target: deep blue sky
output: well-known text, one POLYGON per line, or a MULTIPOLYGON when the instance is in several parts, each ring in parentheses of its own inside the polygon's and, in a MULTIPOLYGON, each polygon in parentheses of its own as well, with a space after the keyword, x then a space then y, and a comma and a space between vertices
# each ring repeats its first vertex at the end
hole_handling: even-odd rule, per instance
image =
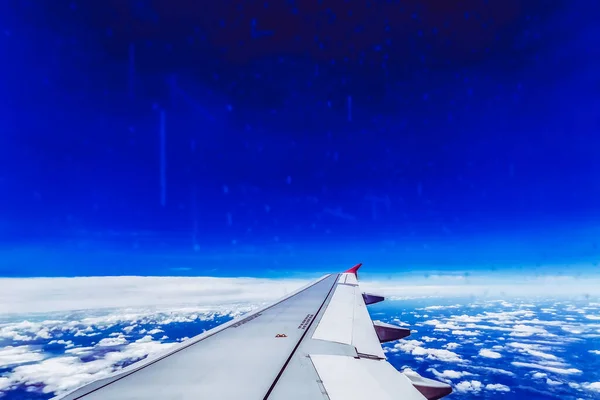
POLYGON ((596 2, 499 0, 450 2, 433 1, 343 2, 195 2, 179 0, 78 2, 70 1, 2 1, 0 16, 0 172, 0 276, 143 274, 283 275, 293 271, 335 270, 362 260, 383 273, 429 269, 451 271, 522 269, 528 272, 560 270, 568 264, 570 273, 593 271, 599 258, 600 210, 600 32, 595 19, 596 2), (160 111, 165 113, 165 191, 161 194, 160 111))

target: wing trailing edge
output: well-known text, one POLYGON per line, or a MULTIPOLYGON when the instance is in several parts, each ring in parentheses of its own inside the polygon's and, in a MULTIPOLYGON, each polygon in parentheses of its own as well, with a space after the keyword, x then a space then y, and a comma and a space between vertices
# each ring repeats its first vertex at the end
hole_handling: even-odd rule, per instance
POLYGON ((380 343, 384 343, 401 339, 409 336, 411 332, 410 329, 404 328, 394 325, 382 322, 383 321, 374 321, 373 323, 376 332, 379 339, 380 343))
POLYGON ((420 376, 421 375, 404 374, 412 383, 415 388, 428 400, 437 400, 452 393, 452 387, 448 384, 438 381, 420 376))
POLYGON ((376 304, 385 300, 385 297, 380 295, 368 293, 363 293, 363 298, 365 302, 366 305, 376 304))
MULTIPOLYGON (((437 400, 452 393, 452 386, 443 382, 427 378, 417 375, 402 373, 395 371, 407 381, 411 383, 414 388, 427 400, 437 400)), ((411 333, 410 329, 405 328, 380 321, 373 321, 373 326, 380 343, 384 343, 394 341, 408 337, 411 333)), ((384 301, 386 297, 376 294, 366 293, 362 293, 362 297, 365 305, 375 304, 384 301)), ((344 273, 354 273, 357 277, 357 271, 363 264, 358 264, 344 273)), ((395 370, 392 365, 383 360, 378 361, 387 364, 395 370)), ((394 378, 395 384, 398 384, 398 380, 394 378)))

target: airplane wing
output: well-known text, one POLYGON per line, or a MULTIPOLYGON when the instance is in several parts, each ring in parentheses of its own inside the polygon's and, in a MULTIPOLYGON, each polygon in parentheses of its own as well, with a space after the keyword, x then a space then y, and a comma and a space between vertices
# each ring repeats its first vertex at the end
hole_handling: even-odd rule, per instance
POLYGON ((328 275, 294 292, 273 304, 224 324, 175 346, 162 354, 134 364, 108 377, 91 383, 57 398, 64 400, 96 400, 167 399, 172 400, 195 399, 343 400, 356 399, 400 399, 411 400, 438 399, 453 391, 447 384, 418 376, 409 376, 399 372, 387 361, 380 343, 399 339, 411 334, 407 329, 371 320, 366 305, 381 301, 384 297, 373 294, 362 294, 358 284, 359 264, 343 273, 328 275))

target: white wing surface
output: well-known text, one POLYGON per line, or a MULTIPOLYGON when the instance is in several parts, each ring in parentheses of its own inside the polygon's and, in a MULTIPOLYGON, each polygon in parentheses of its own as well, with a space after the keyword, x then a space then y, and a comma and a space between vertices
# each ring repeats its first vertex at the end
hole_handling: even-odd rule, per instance
POLYGON ((408 400, 437 399, 451 392, 451 386, 430 379, 409 377, 395 370, 386 360, 380 342, 400 339, 411 333, 407 329, 371 320, 366 305, 383 300, 382 296, 361 293, 357 277, 360 264, 343 273, 325 276, 269 306, 224 324, 173 347, 163 354, 136 363, 109 377, 93 382, 58 398, 64 400, 113 400, 154 399, 180 400, 195 399, 244 399, 299 400, 404 399, 408 400))

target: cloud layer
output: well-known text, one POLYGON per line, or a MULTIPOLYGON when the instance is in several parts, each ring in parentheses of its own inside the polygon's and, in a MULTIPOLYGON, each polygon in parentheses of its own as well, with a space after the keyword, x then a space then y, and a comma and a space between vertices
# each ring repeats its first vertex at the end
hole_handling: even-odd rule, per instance
MULTIPOLYGON (((157 353, 176 343, 287 294, 308 282, 298 279, 139 277, 92 277, 84 278, 0 279, 0 370, 0 392, 26 390, 60 393, 118 370, 143 357, 157 353)), ((418 373, 451 383, 458 393, 478 394, 519 390, 524 378, 534 388, 559 397, 566 393, 576 393, 579 398, 592 398, 600 389, 600 376, 589 366, 600 361, 597 340, 600 336, 600 301, 556 298, 556 294, 573 295, 577 280, 570 278, 536 278, 517 286, 510 297, 504 291, 510 285, 500 282, 489 284, 458 278, 433 277, 426 283, 394 280, 361 282, 362 289, 401 299, 370 307, 374 318, 412 328, 412 337, 385 346, 386 355, 399 370, 405 362, 418 373), (562 292, 554 291, 552 299, 536 297, 553 285, 562 285, 562 292), (465 300, 466 295, 479 295, 465 300)))
MULTIPOLYGON (((154 277, 123 276, 115 277, 39 278, 0 278, 0 314, 14 314, 108 308, 160 306, 202 305, 206 307, 227 304, 258 304, 275 300, 306 284, 309 280, 295 279, 216 278, 212 277, 154 277)), ((385 280, 361 280, 361 286, 364 290, 383 294, 392 299, 435 297, 468 297, 547 296, 549 292, 554 296, 580 297, 600 294, 600 279, 578 279, 570 277, 546 277, 513 279, 509 281, 502 279, 467 278, 460 276, 433 276, 426 279, 416 278, 385 280)), ((592 320, 600 316, 591 314, 586 317, 592 320)), ((464 331, 456 334, 469 335, 475 333, 464 331)))
POLYGON ((34 312, 45 312, 108 308, 159 306, 202 305, 208 307, 226 304, 247 303, 253 304, 270 301, 280 298, 306 284, 306 280, 286 279, 277 280, 267 279, 241 278, 184 277, 151 277, 123 276, 119 277, 37 278, 11 279, 0 279, 0 314, 20 314, 34 312))
MULTIPOLYGON (((409 373, 408 366, 416 373, 453 384, 456 392, 475 395, 498 392, 510 392, 524 395, 522 386, 524 382, 548 394, 560 397, 567 393, 583 399, 592 399, 600 389, 600 378, 592 364, 600 361, 595 344, 600 334, 600 322, 586 317, 600 314, 600 303, 557 300, 473 300, 466 302, 453 298, 385 302, 382 310, 376 305, 369 309, 382 321, 411 326, 413 334, 408 339, 384 345, 388 358, 397 368, 409 373)), ((0 375, 0 391, 16 394, 20 390, 48 393, 61 393, 114 372, 147 355, 153 355, 176 343, 250 310, 258 304, 217 305, 213 303, 205 306, 174 306, 59 312, 43 315, 33 315, 24 320, 14 316, 11 321, 0 322, 0 355, 0 368, 6 371, 0 375)))

